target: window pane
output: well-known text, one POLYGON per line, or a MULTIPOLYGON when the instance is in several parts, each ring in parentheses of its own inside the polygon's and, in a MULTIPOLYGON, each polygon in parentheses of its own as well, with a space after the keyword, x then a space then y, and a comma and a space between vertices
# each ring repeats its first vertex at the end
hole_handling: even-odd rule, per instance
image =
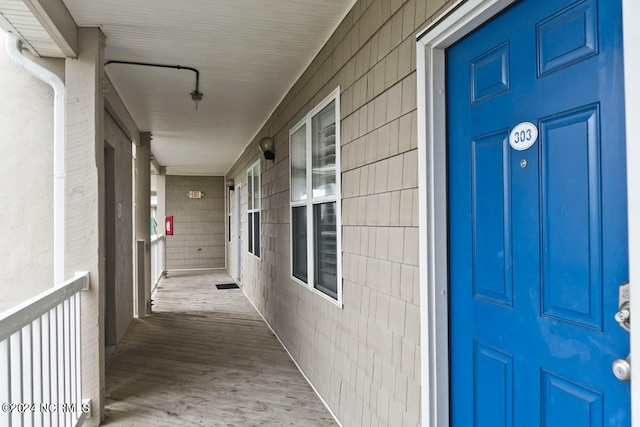
POLYGON ((291 200, 294 201, 307 200, 307 195, 306 161, 307 152, 306 147, 306 125, 304 125, 291 136, 291 200))
POLYGON ((261 209, 261 203, 260 192, 261 188, 260 177, 259 164, 253 168, 253 195, 254 193, 253 200, 253 209, 261 209))
POLYGON ((319 113, 312 118, 312 167, 313 175, 312 179, 313 191, 313 198, 336 194, 336 134, 335 111, 335 101, 333 101, 319 113))
POLYGON ((336 202, 322 204, 314 205, 313 210, 315 246, 315 281, 314 279, 315 288, 337 300, 337 244, 336 221, 336 202))
POLYGON ((306 205, 302 207, 296 207, 292 209, 292 258, 293 262, 292 269, 293 276, 308 284, 307 273, 308 268, 307 259, 307 210, 306 205))
POLYGON ((249 171, 247 174, 248 190, 247 194, 248 200, 248 210, 252 210, 253 208, 253 199, 252 201, 253 189, 252 191, 253 186, 252 171, 249 171))
POLYGON ((249 213, 248 216, 248 251, 253 254, 253 216, 252 218, 253 213, 249 213))
POLYGON ((258 257, 260 257, 260 216, 261 216, 260 212, 255 212, 253 215, 254 224, 253 222, 254 245, 254 249, 253 253, 258 257))

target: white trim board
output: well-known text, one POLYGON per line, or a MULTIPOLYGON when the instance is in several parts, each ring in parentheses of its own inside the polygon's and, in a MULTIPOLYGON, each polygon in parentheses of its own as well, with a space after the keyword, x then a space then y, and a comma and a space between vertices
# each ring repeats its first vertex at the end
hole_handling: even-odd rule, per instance
MULTIPOLYGON (((636 143, 640 132, 640 121, 636 118, 640 117, 640 83, 637 78, 640 73, 640 57, 637 52, 637 47, 640 43, 640 28, 637 24, 640 13, 640 3, 636 0, 622 0, 623 10, 623 35, 624 51, 625 97, 627 168, 628 227, 629 247, 629 277, 631 285, 631 301, 640 300, 640 287, 634 283, 640 283, 640 223, 634 220, 640 217, 640 192, 635 184, 640 182, 640 170, 637 166, 640 161, 640 146, 636 143)), ((632 369, 631 395, 632 427, 640 427, 640 369, 632 369)), ((640 354, 640 333, 633 328, 630 337, 631 354, 640 354)))
MULTIPOLYGON (((422 393, 421 400, 422 426, 449 426, 448 280, 446 153, 445 49, 487 21, 516 0, 469 0, 465 2, 460 1, 443 13, 443 18, 422 32, 417 42, 418 138, 419 166, 420 250, 421 339, 422 393)), ((625 90, 625 104, 627 141, 634 141, 631 136, 640 135, 640 122, 634 119, 640 115, 640 84, 635 77, 640 74, 640 57, 631 50, 640 43, 640 27, 633 24, 640 15, 640 4, 635 0, 623 0, 623 19, 625 90)), ((630 220, 640 217, 640 191, 635 190, 634 183, 640 182, 640 169, 636 167, 640 160, 640 144, 627 144, 627 178, 629 233, 629 265, 630 283, 640 282, 640 223, 630 220)), ((632 427, 640 427, 640 370, 632 370, 632 427)), ((640 333, 631 333, 631 353, 640 353, 640 333)), ((640 288, 631 286, 631 299, 640 298, 640 288)))
POLYGON ((242 270, 243 263, 242 244, 242 182, 240 181, 234 184, 234 196, 236 209, 235 214, 235 235, 236 239, 234 245, 234 255, 236 259, 236 263, 235 280, 241 284, 243 279, 242 270))

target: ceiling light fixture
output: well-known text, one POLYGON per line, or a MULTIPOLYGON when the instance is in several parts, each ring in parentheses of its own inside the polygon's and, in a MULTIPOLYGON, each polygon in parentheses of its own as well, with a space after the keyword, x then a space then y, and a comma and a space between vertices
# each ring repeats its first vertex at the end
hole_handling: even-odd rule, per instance
POLYGON ((177 65, 170 65, 149 63, 128 61, 110 60, 105 63, 105 67, 111 64, 118 64, 131 65, 152 67, 163 68, 168 68, 180 70, 186 70, 193 71, 196 75, 195 89, 190 94, 192 99, 195 103, 195 108, 197 112, 198 108, 198 103, 203 99, 203 94, 199 90, 199 82, 200 72, 196 68, 177 65))

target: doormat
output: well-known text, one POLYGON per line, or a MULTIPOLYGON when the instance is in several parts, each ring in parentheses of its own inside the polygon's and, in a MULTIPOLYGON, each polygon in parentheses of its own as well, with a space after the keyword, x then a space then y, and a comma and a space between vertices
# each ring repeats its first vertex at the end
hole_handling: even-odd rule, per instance
POLYGON ((226 283, 222 284, 216 284, 216 288, 220 290, 233 289, 239 289, 238 285, 234 283, 226 283))

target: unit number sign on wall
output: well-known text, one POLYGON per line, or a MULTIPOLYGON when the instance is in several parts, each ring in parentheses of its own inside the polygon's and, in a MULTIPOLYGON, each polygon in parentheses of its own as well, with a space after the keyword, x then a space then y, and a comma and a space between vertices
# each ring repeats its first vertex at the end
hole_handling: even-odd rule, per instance
POLYGON ((531 147, 536 141, 538 137, 538 130, 535 124, 528 122, 521 122, 512 129, 509 136, 509 142, 512 148, 519 151, 525 150, 531 147))
POLYGON ((199 199, 203 197, 204 195, 205 194, 201 191, 197 190, 192 190, 188 192, 188 197, 191 199, 199 199))

